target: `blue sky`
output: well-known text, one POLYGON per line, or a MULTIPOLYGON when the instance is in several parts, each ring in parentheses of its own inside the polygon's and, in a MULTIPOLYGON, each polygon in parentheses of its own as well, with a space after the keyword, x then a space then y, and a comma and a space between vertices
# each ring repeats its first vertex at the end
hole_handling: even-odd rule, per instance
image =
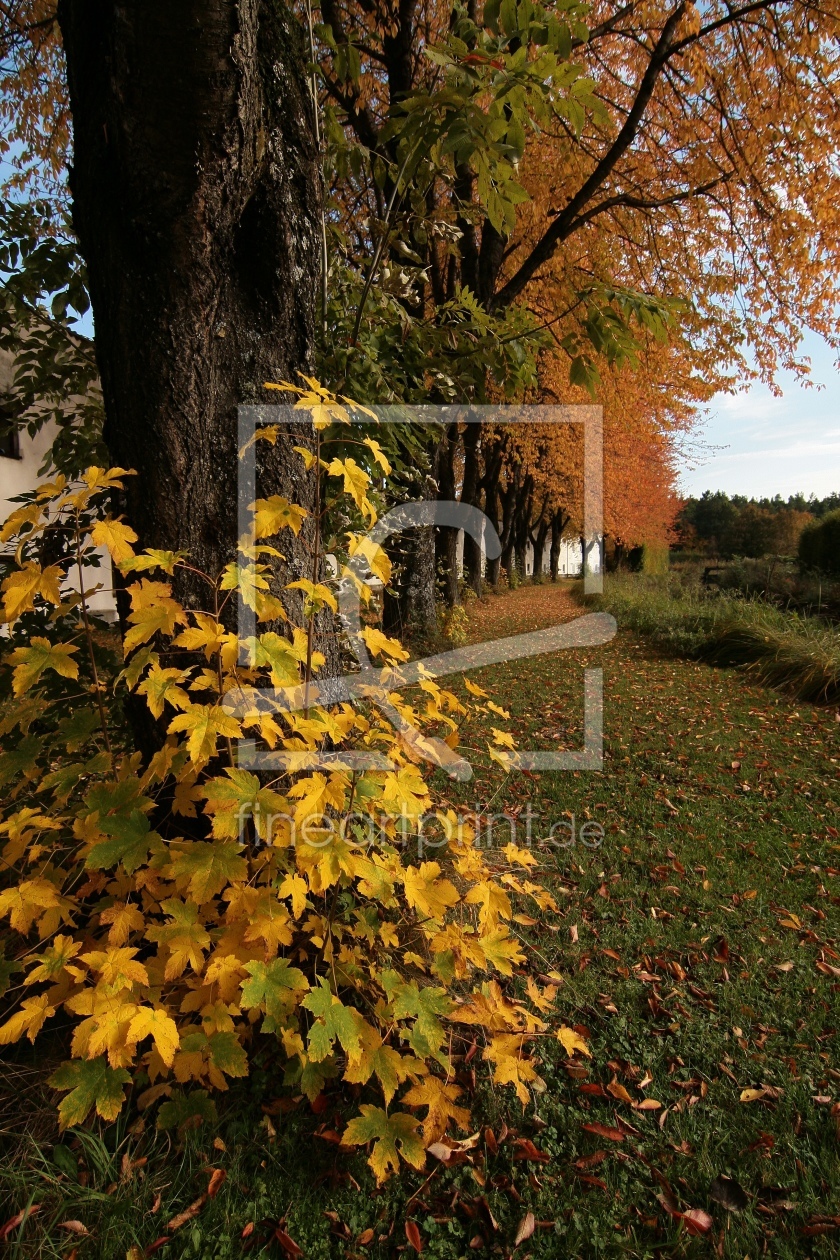
POLYGON ((710 402, 705 423, 695 432, 689 457, 683 459, 680 487, 684 494, 700 495, 704 490, 722 490, 756 497, 771 496, 779 492, 784 498, 799 491, 821 497, 840 490, 840 374, 831 351, 817 334, 806 334, 800 352, 810 358, 812 387, 803 387, 788 373, 779 373, 778 382, 783 394, 776 398, 766 386, 755 385, 738 394, 717 396, 710 402))

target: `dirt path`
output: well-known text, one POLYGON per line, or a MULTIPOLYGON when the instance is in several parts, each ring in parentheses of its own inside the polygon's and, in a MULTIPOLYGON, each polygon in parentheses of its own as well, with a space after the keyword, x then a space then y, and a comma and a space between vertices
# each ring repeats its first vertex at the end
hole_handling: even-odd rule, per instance
POLYGON ((468 642, 478 642, 546 628, 581 615, 582 609, 572 595, 572 583, 563 581, 534 586, 526 585, 513 591, 505 590, 468 603, 467 608, 469 619, 468 642))

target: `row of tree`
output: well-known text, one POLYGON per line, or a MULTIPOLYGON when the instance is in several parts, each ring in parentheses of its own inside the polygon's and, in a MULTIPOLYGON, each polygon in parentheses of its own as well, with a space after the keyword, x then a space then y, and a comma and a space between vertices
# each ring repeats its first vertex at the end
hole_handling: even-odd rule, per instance
MULTIPOLYGON (((236 548, 236 405, 274 400, 263 384, 307 371, 365 403, 601 402, 605 408, 605 529, 628 543, 664 536, 673 510, 673 437, 690 426, 696 405, 750 370, 769 378, 779 364, 796 369, 800 330, 807 324, 838 344, 837 257, 840 175, 833 160, 840 75, 834 54, 840 3, 780 0, 584 4, 577 0, 321 0, 320 12, 271 0, 197 0, 179 7, 156 0, 12 0, 0 10, 1 145, 15 168, 15 195, 40 194, 29 216, 29 244, 5 259, 15 286, 4 316, 9 337, 22 318, 29 341, 28 375, 66 400, 68 378, 90 377, 90 350, 66 334, 91 295, 109 458, 136 471, 122 504, 143 544, 187 550, 204 570, 218 573, 236 548), (32 279, 56 254, 66 274, 32 279), (51 295, 47 333, 30 316, 51 295)), ((524 546, 581 527, 580 449, 573 432, 516 436, 451 420, 396 444, 394 496, 417 496, 431 474, 439 495, 483 507, 499 527, 507 564, 524 546)), ((95 438, 95 408, 60 412, 67 465, 95 438)), ((282 437, 262 458, 261 481, 290 494, 294 454, 282 437)), ((435 546, 446 597, 456 599, 452 535, 442 531, 435 546)), ((294 496, 311 508, 317 491, 309 485, 294 496)), ((476 584, 478 560, 467 551, 467 576, 476 584)))

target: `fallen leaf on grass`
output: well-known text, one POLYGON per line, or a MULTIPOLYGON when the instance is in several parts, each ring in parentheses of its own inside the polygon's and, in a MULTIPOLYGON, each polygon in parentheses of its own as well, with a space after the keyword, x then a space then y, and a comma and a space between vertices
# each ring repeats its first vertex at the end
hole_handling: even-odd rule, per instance
POLYGON ((374 1240, 375 1232, 372 1228, 366 1228, 359 1236, 357 1240, 357 1245, 363 1246, 367 1246, 374 1240))
POLYGON ((564 1026, 557 1030, 557 1037, 570 1057, 577 1051, 591 1058, 591 1053, 583 1038, 574 1029, 564 1026))
POLYGON ((682 1220, 689 1234, 696 1235, 708 1233, 712 1228, 714 1224, 713 1218, 709 1214, 702 1210, 692 1208, 685 1211, 682 1215, 682 1220))
POLYGON ((626 1088, 614 1078, 606 1087, 606 1091, 614 1098, 627 1103, 632 1106, 635 1102, 626 1088))
POLYGON ((536 1224, 535 1218, 532 1212, 528 1211, 521 1221, 515 1238, 514 1247, 518 1246, 532 1236, 535 1230, 536 1224))
POLYGON ((710 1198, 731 1212, 742 1212, 748 1207, 749 1197, 737 1181, 726 1176, 721 1175, 712 1182, 709 1189, 710 1198))
POLYGON ((527 1161, 542 1163, 548 1163, 550 1160, 550 1155, 536 1147, 530 1139, 517 1139, 514 1144, 515 1148, 514 1160, 527 1161))
POLYGON ((287 1254, 294 1259, 303 1255, 302 1249, 298 1245, 280 1226, 276 1226, 273 1236, 287 1254))
POLYGON ((411 1220, 405 1222, 405 1231, 406 1237, 410 1245, 418 1254, 422 1252, 423 1248, 423 1241, 417 1224, 411 1220))
POLYGON ((589 1132, 608 1140, 615 1142, 623 1142, 625 1134, 619 1129, 610 1127, 597 1122, 583 1123, 580 1127, 585 1131, 589 1132))
POLYGON ((766 1096, 766 1090, 758 1088, 746 1088, 741 1091, 739 1102, 747 1104, 760 1100, 766 1096))
POLYGON ((214 1199, 226 1178, 227 1174, 225 1169, 215 1168, 211 1170, 210 1179, 207 1190, 207 1198, 214 1199))
POLYGON ((0 1230, 0 1240, 5 1241, 11 1233, 26 1221, 30 1217, 34 1215, 41 1210, 41 1204, 34 1204, 18 1213, 9 1220, 0 1230))
POLYGON ((203 1194, 183 1211, 175 1216, 168 1222, 167 1229, 171 1231, 175 1231, 196 1217, 199 1213, 207 1200, 207 1195, 203 1194))
POLYGON ((172 1241, 171 1236, 167 1234, 160 1237, 147 1246, 144 1252, 138 1254, 148 1257, 161 1249, 172 1241))
POLYGON ((80 1236, 87 1236, 89 1232, 86 1226, 80 1220, 69 1220, 59 1223, 58 1227, 80 1236))
POLYGON ((634 1109, 638 1111, 656 1111, 661 1109, 663 1105, 660 1101, 653 1099, 647 1098, 638 1103, 633 1103, 634 1109))

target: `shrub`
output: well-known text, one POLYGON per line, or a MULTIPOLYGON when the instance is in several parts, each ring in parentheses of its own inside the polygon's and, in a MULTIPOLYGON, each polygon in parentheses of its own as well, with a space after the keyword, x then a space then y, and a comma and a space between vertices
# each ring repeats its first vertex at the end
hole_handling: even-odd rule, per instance
POLYGON ((840 576, 840 510, 836 510, 815 521, 804 529, 799 542, 799 558, 803 568, 817 570, 826 574, 840 576))
MULTIPOLYGON (((528 980, 527 998, 501 988, 526 959, 511 931, 512 898, 526 898, 545 912, 557 909, 550 895, 529 877, 537 858, 511 844, 497 863, 475 846, 471 827, 433 799, 418 763, 458 767, 456 720, 469 712, 454 694, 421 674, 418 699, 409 701, 397 689, 405 650, 373 625, 360 630, 360 640, 382 666, 359 703, 318 704, 312 618, 337 602, 329 585, 303 579, 288 586, 303 592, 305 622, 282 635, 264 627, 283 613, 263 557, 288 529, 297 532, 306 513, 277 496, 255 503, 254 543, 242 539, 240 558, 217 577, 206 575, 210 609, 237 592, 258 617, 257 634, 240 642, 217 613, 183 608, 167 580, 187 558, 159 549, 134 554, 132 529, 106 511, 124 472, 90 468, 77 488, 60 479, 42 487, 7 521, 1 536, 17 548, 1 592, 10 633, 5 669, 12 696, 2 727, 15 743, 0 759, 0 778, 10 786, 0 825, 5 844, 0 916, 9 920, 11 955, 4 968, 11 1010, 0 1030, 0 1043, 35 1037, 62 1008, 74 1025, 70 1058, 50 1079, 64 1097, 59 1110, 61 1127, 80 1124, 92 1109, 108 1121, 116 1117, 133 1082, 142 1108, 159 1101, 158 1125, 183 1127, 214 1115, 209 1093, 246 1074, 258 1038, 273 1039, 290 1088, 314 1100, 334 1077, 363 1088, 361 1110, 344 1131, 344 1143, 372 1144, 371 1167, 381 1181, 404 1160, 420 1167, 427 1146, 470 1117, 454 1078, 453 1054, 480 1031, 494 1081, 511 1084, 524 1104, 539 1076, 530 1047, 556 992, 528 980), (65 580, 71 563, 83 573, 101 544, 127 579, 128 621, 122 669, 110 669, 84 594, 74 597, 65 580), (161 747, 144 767, 117 725, 121 700, 131 693, 162 727, 161 747), (268 751, 274 768, 268 781, 236 765, 232 742, 245 733, 268 751), (413 860, 405 845, 433 812, 442 838, 435 860, 413 860), (64 557, 44 567, 37 558, 46 536, 67 540, 64 557)), ((387 559, 361 531, 330 545, 343 559, 340 577, 363 593, 366 566, 387 580, 387 559)), ((321 461, 333 489, 343 483, 356 518, 375 519, 368 475, 353 461, 321 461)), ((300 404, 317 405, 316 460, 328 440, 322 429, 347 415, 322 391, 304 393, 300 404)))

